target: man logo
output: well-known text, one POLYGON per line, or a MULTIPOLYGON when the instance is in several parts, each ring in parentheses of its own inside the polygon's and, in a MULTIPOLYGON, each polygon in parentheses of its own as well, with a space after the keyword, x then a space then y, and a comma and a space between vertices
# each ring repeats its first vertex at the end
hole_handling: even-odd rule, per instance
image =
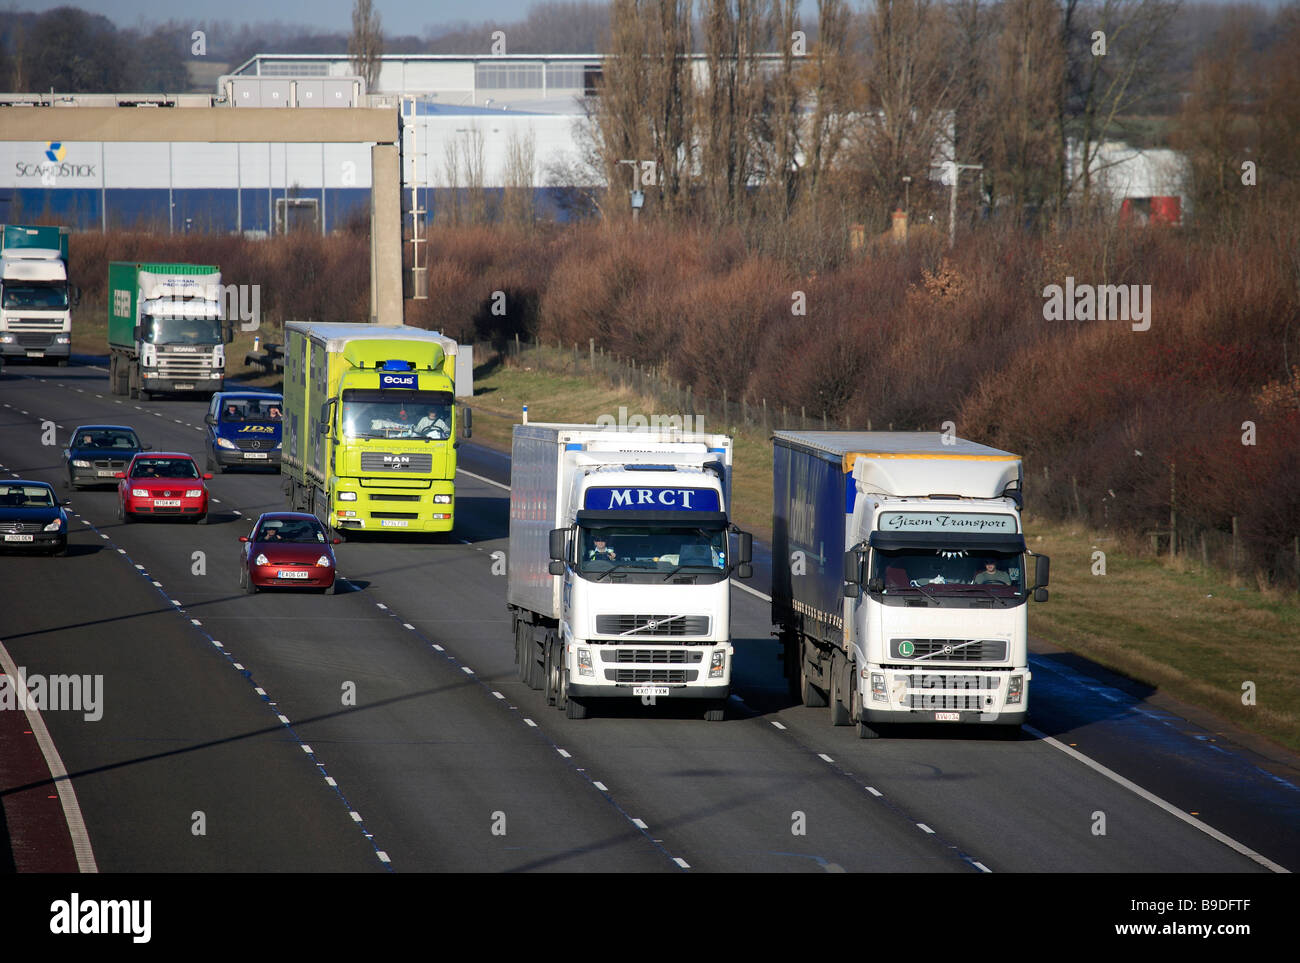
POLYGON ((404 465, 410 463, 410 456, 406 455, 394 455, 388 454, 383 456, 383 460, 385 464, 399 464, 404 465))
POLYGON ((47 142, 47 148, 44 155, 52 162, 58 163, 62 161, 66 154, 66 149, 61 142, 47 142))

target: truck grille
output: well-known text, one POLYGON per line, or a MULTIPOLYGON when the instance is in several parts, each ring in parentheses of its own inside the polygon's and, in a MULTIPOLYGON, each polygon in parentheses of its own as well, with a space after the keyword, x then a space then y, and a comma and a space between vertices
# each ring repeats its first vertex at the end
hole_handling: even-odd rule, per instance
POLYGON ((1007 657, 1007 641, 988 639, 973 641, 966 639, 890 639, 890 658, 913 660, 929 656, 931 661, 984 663, 989 662, 1005 662, 1007 657), (905 640, 913 645, 913 653, 904 656, 899 649, 905 640), (945 646, 952 646, 952 651, 946 654, 942 651, 945 646))
POLYGON ((7 534, 21 534, 38 533, 42 531, 46 523, 38 522, 25 522, 10 521, 6 522, 0 522, 0 533, 7 534))
POLYGON ((26 331, 33 332, 61 332, 63 328, 63 320, 58 318, 28 318, 12 318, 8 320, 9 329, 16 334, 26 331))
POLYGON ((929 672, 904 675, 909 689, 904 704, 911 709, 938 710, 982 710, 993 705, 995 699, 990 693, 998 688, 1000 681, 997 676, 974 675, 929 672))
POLYGON ((699 663, 702 659, 703 652, 683 649, 644 649, 623 647, 625 648, 601 648, 601 658, 604 662, 623 663, 699 663))
POLYGON ((432 469, 432 454, 427 452, 421 453, 391 453, 365 451, 361 452, 361 470, 366 471, 384 471, 429 473, 432 469))
POLYGON ((419 517, 418 513, 392 512, 381 512, 375 511, 370 513, 371 517, 381 519, 416 519, 419 517))
POLYGON ((963 675, 933 672, 906 674, 908 689, 941 690, 992 690, 999 688, 1000 678, 995 675, 963 675))
POLYGON ((670 615, 596 615, 596 633, 602 635, 622 635, 626 633, 636 636, 656 636, 663 637, 708 635, 710 631, 710 616, 685 616, 674 618, 670 615))
POLYGON ((158 370, 163 378, 182 381, 205 379, 210 375, 213 369, 213 352, 172 353, 163 348, 158 350, 158 370))
POLYGON ((16 333, 16 340, 18 345, 27 348, 42 348, 50 346, 53 339, 51 334, 43 333, 16 333))
POLYGON ((682 684, 695 681, 698 675, 698 670, 662 669, 605 669, 605 675, 606 681, 625 683, 671 683, 682 684))
POLYGON ((910 709, 939 710, 957 710, 980 711, 992 706, 994 702, 993 698, 975 694, 926 693, 922 694, 908 694, 905 705, 910 709))
POLYGON ((390 494, 369 494, 368 499, 372 501, 418 502, 422 496, 417 495, 397 494, 390 494))

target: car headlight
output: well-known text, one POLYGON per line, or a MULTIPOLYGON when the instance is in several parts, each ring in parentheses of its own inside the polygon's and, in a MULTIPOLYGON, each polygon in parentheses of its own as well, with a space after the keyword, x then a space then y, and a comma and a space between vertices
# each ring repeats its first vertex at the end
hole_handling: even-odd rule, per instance
POLYGON ((357 501, 357 493, 348 491, 340 491, 337 496, 339 501, 357 501))
POLYGON ((586 676, 594 676, 594 669, 592 663, 591 654, 589 648, 577 648, 577 662, 579 675, 586 676))
POLYGON ((237 447, 234 443, 223 437, 218 437, 216 440, 218 447, 229 449, 236 449, 237 447))
POLYGON ((91 467, 90 461, 82 459, 73 459, 73 466, 79 468, 87 468, 91 467))
POLYGON ((712 654, 708 678, 721 678, 724 674, 726 658, 726 654, 724 649, 715 649, 712 654))
POLYGON ((46 532, 58 531, 62 526, 62 519, 57 518, 45 526, 43 530, 46 532))
POLYGON ((149 497, 149 491, 144 489, 132 489, 131 493, 133 497, 149 497))
POLYGON ((315 564, 319 567, 331 567, 331 560, 325 555, 323 555, 317 559, 315 564))
POLYGON ((277 442, 275 446, 274 446, 276 450, 278 450, 282 448, 282 442, 277 442))
POLYGON ((254 560, 255 564, 259 566, 264 566, 270 564, 265 554, 259 553, 254 560))
POLYGON ((185 492, 185 497, 192 498, 201 497, 203 493, 203 489, 190 489, 185 492))
POLYGON ((442 494, 433 496, 434 503, 439 504, 450 504, 452 500, 452 496, 448 495, 440 495, 442 494))

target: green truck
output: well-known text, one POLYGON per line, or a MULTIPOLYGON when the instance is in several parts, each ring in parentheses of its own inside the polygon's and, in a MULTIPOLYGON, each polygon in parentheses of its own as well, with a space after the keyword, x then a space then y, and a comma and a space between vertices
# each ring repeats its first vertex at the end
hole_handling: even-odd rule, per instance
POLYGON ((222 320, 222 290, 220 269, 214 265, 111 262, 108 270, 108 344, 110 356, 110 385, 112 393, 146 401, 159 392, 195 392, 210 395, 223 389, 226 366, 224 345, 233 339, 233 328, 222 320))
POLYGON ((68 282, 69 229, 56 226, 9 225, 0 226, 0 358, 52 359, 60 366, 66 366, 70 356, 71 327, 70 310, 77 304, 80 292, 68 282))
POLYGON ((311 512, 342 537, 347 531, 450 532, 455 516, 456 430, 460 423, 465 437, 470 435, 471 413, 467 407, 457 416, 455 401, 459 381, 462 394, 472 394, 470 354, 450 338, 420 328, 359 323, 285 323, 283 448, 281 466, 283 490, 293 511, 311 512))

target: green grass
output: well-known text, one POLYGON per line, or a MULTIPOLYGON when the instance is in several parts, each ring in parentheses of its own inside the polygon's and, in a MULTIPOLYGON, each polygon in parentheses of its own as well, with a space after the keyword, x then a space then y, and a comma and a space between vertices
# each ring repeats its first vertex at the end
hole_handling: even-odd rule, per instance
MULTIPOLYGON (((1032 549, 1052 556, 1051 601, 1030 606, 1031 635, 1069 650, 1188 703, 1206 708, 1244 728, 1300 751, 1300 602, 1295 595, 1265 594, 1252 587, 1227 585, 1225 576, 1139 556, 1093 531, 1028 515, 1024 523, 1032 549), (1256 683, 1257 705, 1242 705, 1242 682, 1256 683), (1106 552, 1106 576, 1092 575, 1094 550, 1106 552)), ((474 441, 508 451, 512 426, 518 422, 521 405, 529 404, 530 420, 589 423, 626 405, 630 414, 663 413, 652 400, 587 378, 516 367, 495 367, 476 378, 474 441)), ((736 523, 761 538, 770 539, 772 449, 766 433, 733 430, 734 450, 733 491, 736 523)), ((727 432, 726 426, 704 424, 706 430, 727 432)))

